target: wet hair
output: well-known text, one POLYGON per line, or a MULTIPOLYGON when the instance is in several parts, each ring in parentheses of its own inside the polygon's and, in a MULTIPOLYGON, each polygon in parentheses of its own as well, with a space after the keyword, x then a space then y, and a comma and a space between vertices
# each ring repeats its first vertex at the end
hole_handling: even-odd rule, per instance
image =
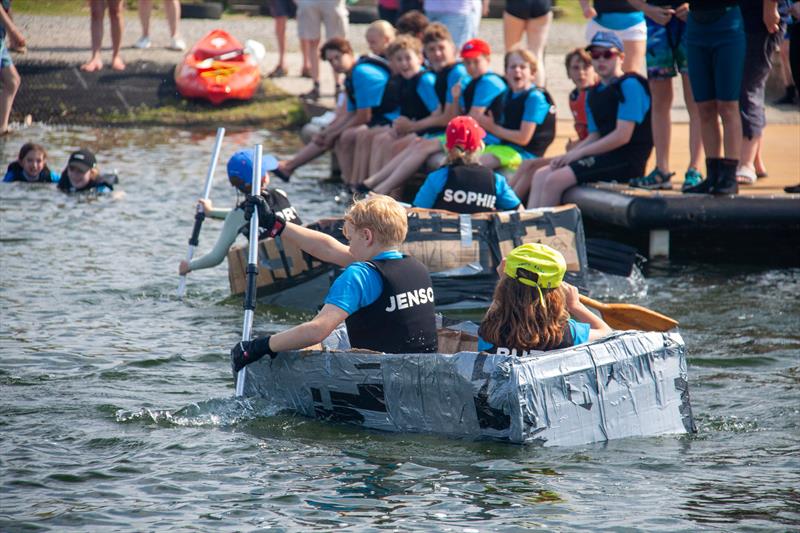
POLYGON ((582 62, 585 66, 591 66, 592 64, 590 54, 584 49, 579 47, 572 50, 566 54, 565 59, 565 67, 569 75, 569 71, 570 65, 574 57, 579 57, 582 62))
POLYGON ((514 54, 520 57, 527 63, 528 63, 532 74, 536 74, 538 70, 538 62, 533 53, 526 49, 522 48, 516 48, 507 52, 504 57, 504 70, 507 70, 511 58, 514 54))
POLYGON ((448 28, 443 24, 439 22, 432 22, 425 29, 422 36, 422 42, 424 46, 430 43, 447 40, 448 41, 453 42, 452 36, 448 28))
POLYGON ((27 142, 20 148, 18 160, 21 161, 32 151, 42 152, 45 161, 48 157, 46 149, 42 145, 35 143, 31 142, 27 142))
MULTIPOLYGON (((493 302, 479 328, 479 336, 496 346, 511 347, 524 350, 546 350, 553 349, 561 343, 569 315, 565 305, 566 299, 563 287, 551 289, 542 289, 545 305, 539 301, 539 294, 536 288, 528 286, 502 273, 493 296, 493 302)), ((518 277, 535 280, 537 275, 526 270, 518 269, 517 273, 518 277)))
POLYGON ((406 34, 400 35, 389 44, 386 50, 386 57, 390 58, 399 51, 404 50, 408 50, 419 56, 422 56, 422 43, 414 36, 406 34))
POLYGON ((364 199, 356 201, 346 212, 344 220, 351 223, 357 229, 367 228, 373 231, 376 240, 385 245, 399 245, 403 243, 406 237, 408 226, 406 210, 393 198, 383 195, 374 195, 364 199))
POLYGON ((394 27, 390 23, 385 20, 377 20, 368 25, 365 35, 371 31, 375 31, 380 32, 380 34, 389 39, 394 39, 396 32, 394 27))
POLYGON ((399 18, 396 23, 395 26, 399 34, 410 34, 414 36, 422 34, 430 23, 428 19, 420 10, 410 10, 399 18))
POLYGON ((323 61, 326 60, 326 51, 337 51, 343 54, 353 54, 353 50, 351 45, 348 40, 342 37, 334 37, 327 40, 320 49, 320 56, 323 61))

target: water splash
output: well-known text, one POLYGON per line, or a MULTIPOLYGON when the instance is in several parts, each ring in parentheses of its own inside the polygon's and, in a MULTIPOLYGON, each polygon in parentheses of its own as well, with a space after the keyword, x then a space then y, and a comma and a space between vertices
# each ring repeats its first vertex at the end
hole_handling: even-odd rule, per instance
POLYGON ((120 423, 142 423, 146 425, 154 425, 162 427, 226 427, 237 426, 251 421, 257 418, 273 416, 279 412, 279 408, 262 399, 231 398, 211 399, 188 405, 175 410, 165 410, 146 408, 142 408, 136 411, 118 410, 116 414, 116 421, 120 423))

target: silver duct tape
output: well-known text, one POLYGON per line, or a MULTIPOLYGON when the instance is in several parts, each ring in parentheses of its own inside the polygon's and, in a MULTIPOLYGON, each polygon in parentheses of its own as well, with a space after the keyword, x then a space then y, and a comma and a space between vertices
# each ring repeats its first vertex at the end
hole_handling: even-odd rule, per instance
POLYGON ((684 433, 694 430, 688 393, 684 342, 678 333, 621 332, 598 342, 524 358, 469 352, 450 354, 378 354, 366 352, 284 352, 274 360, 261 360, 247 367, 245 395, 264 397, 277 407, 310 416, 357 424, 367 428, 390 431, 434 433, 469 438, 489 438, 549 446, 578 445, 626 437, 684 433))

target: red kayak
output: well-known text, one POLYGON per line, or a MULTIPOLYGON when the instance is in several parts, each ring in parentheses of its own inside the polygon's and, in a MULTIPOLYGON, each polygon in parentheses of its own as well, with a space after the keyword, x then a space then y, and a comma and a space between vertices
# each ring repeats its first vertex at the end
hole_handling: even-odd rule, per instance
POLYGON ((185 56, 183 62, 175 67, 175 79, 178 91, 183 97, 205 99, 216 105, 228 99, 248 100, 253 96, 260 83, 260 73, 258 63, 251 50, 245 47, 236 39, 224 30, 217 29, 211 31, 196 43, 185 56))

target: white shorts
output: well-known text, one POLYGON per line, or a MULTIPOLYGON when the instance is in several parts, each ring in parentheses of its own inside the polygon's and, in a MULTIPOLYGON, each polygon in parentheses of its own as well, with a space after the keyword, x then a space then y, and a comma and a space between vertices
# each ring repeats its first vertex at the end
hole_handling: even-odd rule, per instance
POLYGON ((592 19, 587 23, 585 35, 586 41, 587 44, 591 42, 592 37, 599 31, 612 32, 618 36, 623 42, 628 41, 639 41, 646 42, 647 38, 647 27, 644 21, 622 30, 615 30, 602 26, 592 19))
POLYGON ((326 40, 335 37, 347 37, 349 18, 345 0, 296 0, 297 8, 296 17, 299 38, 305 40, 318 40, 322 37, 320 25, 324 23, 326 40))

